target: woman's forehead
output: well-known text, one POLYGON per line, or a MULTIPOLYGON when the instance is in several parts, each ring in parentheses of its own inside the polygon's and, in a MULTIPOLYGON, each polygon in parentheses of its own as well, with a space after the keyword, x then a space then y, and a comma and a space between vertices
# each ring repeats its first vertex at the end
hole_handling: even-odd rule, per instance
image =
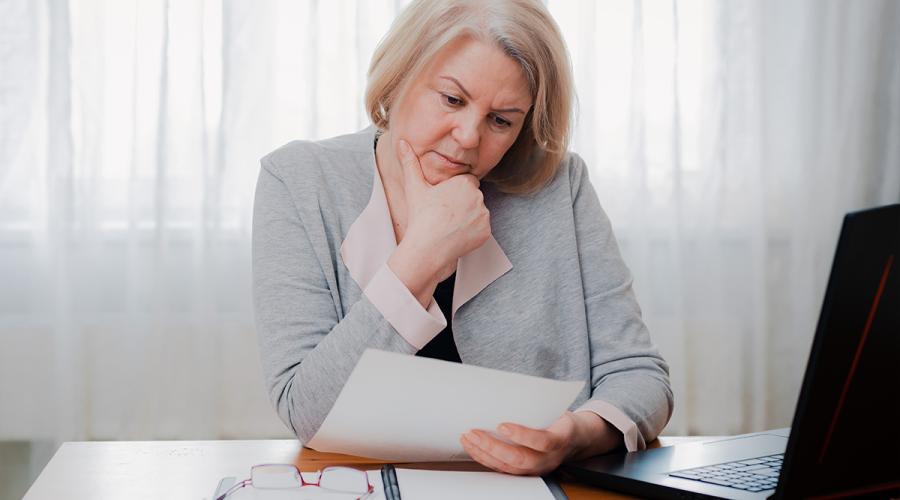
POLYGON ((503 52, 500 48, 470 37, 461 37, 440 50, 420 76, 420 80, 435 84, 446 84, 452 86, 460 86, 473 98, 489 97, 501 99, 511 107, 531 106, 531 99, 527 81, 519 64, 503 52))

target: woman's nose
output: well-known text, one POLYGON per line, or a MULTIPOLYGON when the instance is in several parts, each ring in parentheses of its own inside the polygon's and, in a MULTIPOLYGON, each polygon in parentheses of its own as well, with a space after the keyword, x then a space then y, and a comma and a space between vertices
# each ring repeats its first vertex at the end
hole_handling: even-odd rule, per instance
POLYGON ((481 132, 480 127, 480 121, 477 117, 469 116, 459 118, 455 126, 453 132, 453 136, 462 149, 475 149, 479 145, 481 132))

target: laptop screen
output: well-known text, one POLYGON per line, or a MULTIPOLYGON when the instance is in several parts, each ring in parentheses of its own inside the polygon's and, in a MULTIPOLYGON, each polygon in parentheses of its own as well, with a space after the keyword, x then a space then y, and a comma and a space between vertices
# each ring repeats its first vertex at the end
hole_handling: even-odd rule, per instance
POLYGON ((900 488, 900 204, 848 214, 845 218, 795 416, 778 492, 785 497, 805 497, 877 494, 900 488))

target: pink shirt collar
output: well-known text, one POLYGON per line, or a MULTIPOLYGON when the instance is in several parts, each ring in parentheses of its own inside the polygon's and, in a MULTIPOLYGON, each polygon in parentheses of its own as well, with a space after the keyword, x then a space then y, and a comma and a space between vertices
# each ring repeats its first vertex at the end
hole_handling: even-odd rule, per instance
MULTIPOLYGON (((387 261, 397 246, 395 235, 383 185, 372 152, 373 188, 368 204, 351 226, 341 246, 341 256, 352 277, 363 291, 375 274, 387 261)), ((456 311, 495 280, 514 267, 492 234, 483 245, 458 259, 452 304, 451 320, 455 315, 456 311)))

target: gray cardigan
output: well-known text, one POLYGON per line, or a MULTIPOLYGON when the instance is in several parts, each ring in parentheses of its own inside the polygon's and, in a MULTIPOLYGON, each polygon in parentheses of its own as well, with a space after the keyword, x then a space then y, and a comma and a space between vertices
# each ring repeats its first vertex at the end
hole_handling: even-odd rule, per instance
MULTIPOLYGON (((587 382, 571 409, 595 411, 623 432, 628 450, 640 449, 659 434, 672 414, 673 400, 666 364, 651 341, 632 290, 630 273, 621 259, 611 226, 589 181, 587 168, 577 153, 568 153, 552 182, 531 196, 502 194, 487 183, 482 184, 485 204, 491 213, 492 235, 513 266, 459 308, 453 318, 453 334, 463 363, 562 380, 583 380, 587 382)), ((321 425, 363 351, 368 347, 414 355, 417 349, 401 336, 363 292, 342 259, 340 248, 349 230, 366 207, 375 186, 374 127, 318 142, 294 141, 263 157, 254 206, 252 252, 255 313, 264 379, 279 416, 303 442, 309 441, 321 425)))

